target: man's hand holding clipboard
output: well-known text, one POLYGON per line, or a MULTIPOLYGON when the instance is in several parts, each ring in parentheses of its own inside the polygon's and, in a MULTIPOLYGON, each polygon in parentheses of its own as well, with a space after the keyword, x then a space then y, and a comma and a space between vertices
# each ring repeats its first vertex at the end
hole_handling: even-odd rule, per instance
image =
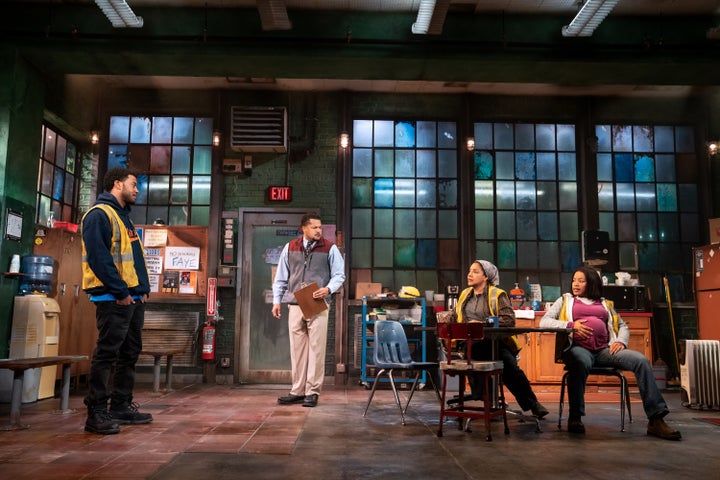
POLYGON ((328 309, 328 305, 323 298, 329 293, 328 287, 319 288, 316 282, 314 282, 294 292, 293 293, 296 299, 305 319, 309 319, 328 309))

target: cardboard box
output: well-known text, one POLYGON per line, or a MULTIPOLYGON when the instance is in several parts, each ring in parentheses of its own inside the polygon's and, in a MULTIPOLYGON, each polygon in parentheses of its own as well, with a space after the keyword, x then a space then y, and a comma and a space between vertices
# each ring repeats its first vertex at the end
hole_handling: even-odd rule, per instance
POLYGON ((720 218, 709 219, 709 231, 710 243, 720 243, 720 218))
POLYGON ((382 283, 362 282, 357 282, 355 289, 355 299, 361 299, 365 296, 370 296, 382 293, 382 283))

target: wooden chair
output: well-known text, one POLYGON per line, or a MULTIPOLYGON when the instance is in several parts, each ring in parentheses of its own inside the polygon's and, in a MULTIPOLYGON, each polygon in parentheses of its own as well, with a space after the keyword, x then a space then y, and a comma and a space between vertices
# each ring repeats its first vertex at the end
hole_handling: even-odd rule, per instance
MULTIPOLYGON (((624 433, 625 417, 625 408, 627 408, 628 419, 631 424, 632 422, 631 404, 628 383, 626 378, 620 369, 609 367, 592 367, 589 372, 589 375, 594 375, 619 378, 620 386, 620 431, 624 433)), ((561 386, 559 404, 558 429, 562 430, 562 416, 564 407, 565 395, 565 391, 567 384, 567 380, 569 373, 566 366, 561 382, 561 386)), ((564 363, 562 359, 562 352, 567 344, 568 340, 568 335, 557 334, 556 337, 556 346, 555 351, 556 363, 564 363)))
POLYGON ((490 421, 493 417, 503 417, 505 435, 509 433, 502 377, 503 369, 503 361, 472 361, 471 356, 472 341, 484 339, 484 325, 480 323, 438 323, 438 338, 445 343, 446 352, 451 353, 453 342, 464 341, 464 359, 453 359, 449 354, 447 360, 440 362, 440 369, 443 374, 443 381, 441 397, 441 409, 437 437, 443 437, 442 427, 446 418, 453 417, 460 419, 459 429, 463 429, 463 421, 474 419, 483 419, 486 427, 486 441, 492 441, 490 421), (466 405, 464 398, 464 392, 466 380, 472 377, 483 382, 483 407, 466 405), (446 391, 449 377, 459 376, 459 389, 457 402, 449 406, 446 400, 446 391), (493 381, 498 388, 493 388, 493 381))

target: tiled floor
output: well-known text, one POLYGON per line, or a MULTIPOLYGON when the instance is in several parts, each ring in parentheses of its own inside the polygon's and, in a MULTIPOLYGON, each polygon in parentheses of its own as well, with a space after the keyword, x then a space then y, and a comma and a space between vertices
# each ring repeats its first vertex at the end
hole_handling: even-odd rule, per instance
MULTIPOLYGON (((510 419, 510 435, 503 435, 501 423, 493 423, 493 442, 486 442, 482 426, 478 423, 470 434, 456 430, 454 422, 445 425, 443 438, 437 438, 438 403, 431 391, 420 392, 409 407, 407 426, 402 426, 390 391, 378 391, 366 418, 362 416, 369 391, 358 385, 326 386, 316 408, 276 405, 276 397, 287 393, 287 386, 192 385, 178 386, 173 392, 154 394, 150 385, 139 385, 135 395, 143 410, 154 414, 153 424, 123 427, 119 435, 101 436, 84 432, 85 411, 82 402, 84 391, 72 392, 70 405, 77 413, 57 414, 58 399, 49 399, 22 406, 22 422, 30 425, 30 429, 0 432, 0 479, 132 479, 149 478, 158 480, 209 479, 312 479, 417 478, 470 479, 479 478, 598 478, 686 478, 690 479, 720 478, 720 426, 699 419, 706 418, 720 419, 720 412, 691 410, 680 405, 680 393, 666 393, 673 413, 667 419, 684 434, 681 442, 664 441, 645 435, 646 421, 636 397, 633 404, 634 422, 621 434, 616 396, 607 394, 588 394, 587 435, 579 437, 557 430, 557 391, 538 392, 540 399, 552 412, 542 423, 542 432, 536 432, 533 424, 510 419)), ((7 422, 10 405, 0 405, 0 421, 7 422)))

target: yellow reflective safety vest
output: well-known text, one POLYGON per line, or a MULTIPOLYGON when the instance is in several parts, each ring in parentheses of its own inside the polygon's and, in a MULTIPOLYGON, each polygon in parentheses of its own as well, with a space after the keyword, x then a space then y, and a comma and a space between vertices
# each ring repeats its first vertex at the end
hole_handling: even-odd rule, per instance
MULTIPOLYGON (((487 290, 488 306, 490 315, 497 316, 498 312, 498 299, 505 291, 493 285, 489 285, 487 290)), ((456 305, 456 310, 457 322, 461 323, 464 321, 462 311, 462 306, 472 292, 473 294, 473 288, 469 287, 462 291, 456 305)), ((512 352, 516 354, 521 350, 521 345, 516 335, 500 339, 505 345, 509 347, 512 352)))
MULTIPOLYGON (((83 217, 83 222, 88 213, 94 209, 100 209, 104 211, 108 217, 110 221, 112 232, 112 238, 110 252, 114 263, 121 277, 126 283, 129 289, 138 286, 139 282, 135 268, 131 239, 122 220, 113 207, 106 204, 97 204, 89 209, 83 217)), ((86 242, 82 241, 82 270, 83 274, 82 287, 85 290, 103 286, 102 281, 98 278, 90 267, 87 259, 86 242)))

